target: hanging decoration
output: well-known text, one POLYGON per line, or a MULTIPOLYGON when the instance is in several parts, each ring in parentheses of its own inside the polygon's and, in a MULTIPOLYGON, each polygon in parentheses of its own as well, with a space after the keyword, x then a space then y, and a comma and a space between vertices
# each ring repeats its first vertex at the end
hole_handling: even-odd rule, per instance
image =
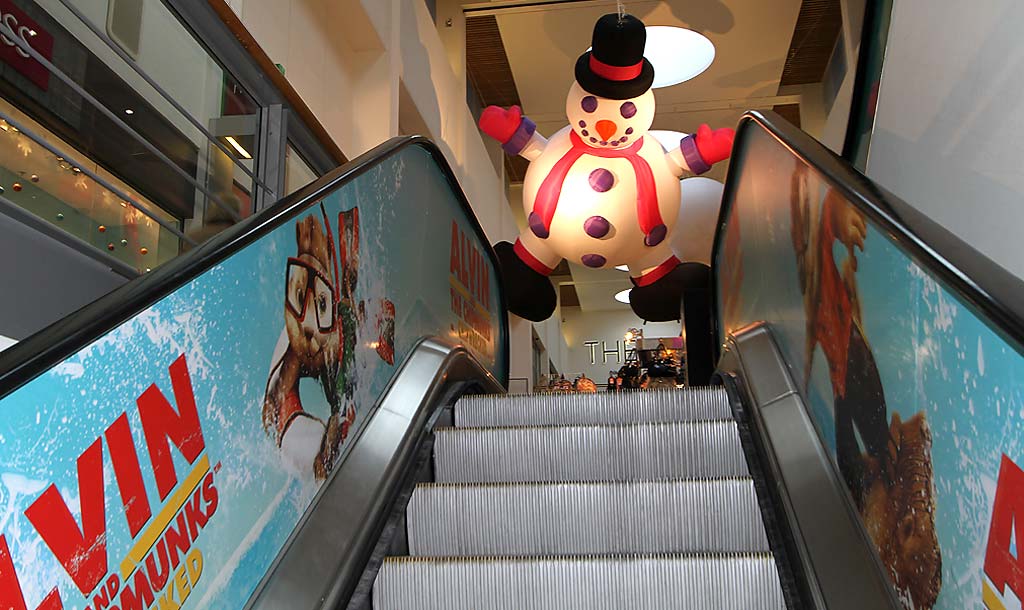
POLYGON ((702 125, 695 134, 683 137, 668 152, 648 131, 655 115, 654 68, 644 56, 647 32, 642 21, 621 11, 600 17, 594 29, 592 48, 579 57, 565 106, 569 124, 548 140, 537 132, 535 123, 523 115, 520 108, 487 107, 480 119, 480 129, 501 142, 507 154, 520 155, 530 161, 522 194, 528 225, 515 243, 501 242, 496 245, 510 312, 538 322, 551 316, 557 303, 554 289, 547 277, 563 258, 590 268, 609 268, 627 264, 634 287, 630 292, 630 306, 645 321, 679 320, 681 295, 688 276, 669 245, 680 210, 680 179, 686 174, 701 174, 730 155, 734 132, 702 125))
POLYGON ((21 183, 17 182, 13 183, 12 188, 15 192, 19 192, 22 191, 23 187, 21 183))

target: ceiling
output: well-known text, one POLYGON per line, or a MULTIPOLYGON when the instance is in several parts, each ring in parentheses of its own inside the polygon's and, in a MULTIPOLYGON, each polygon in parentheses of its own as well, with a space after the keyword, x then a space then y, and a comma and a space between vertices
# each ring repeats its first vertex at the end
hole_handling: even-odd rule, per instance
MULTIPOLYGON (((799 95, 779 95, 780 86, 820 82, 842 23, 839 0, 678 0, 626 0, 624 9, 650 25, 668 25, 688 28, 705 34, 717 48, 714 63, 704 73, 680 85, 655 90, 658 109, 652 128, 691 133, 703 122, 715 127, 736 125, 743 112, 750 109, 776 109, 793 122, 799 124, 799 95)), ((601 15, 617 10, 615 0, 572 0, 536 2, 498 0, 467 5, 467 65, 475 91, 484 105, 518 103, 537 124, 540 132, 548 136, 565 125, 565 96, 573 81, 573 67, 578 56, 590 46, 593 25, 601 15)), ((626 273, 613 270, 596 270, 569 264, 571 276, 561 276, 563 302, 572 303, 572 289, 584 312, 629 308, 613 299, 615 293, 631 286, 626 273)), ((510 159, 507 168, 512 183, 521 181, 526 163, 510 159)), ((724 181, 728 163, 719 163, 705 176, 724 181)), ((521 197, 510 192, 510 200, 521 218, 521 197)))

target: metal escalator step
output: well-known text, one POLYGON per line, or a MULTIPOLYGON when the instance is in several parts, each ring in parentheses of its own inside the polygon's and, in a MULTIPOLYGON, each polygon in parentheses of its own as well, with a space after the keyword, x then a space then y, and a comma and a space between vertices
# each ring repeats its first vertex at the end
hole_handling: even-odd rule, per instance
POLYGON ((427 484, 416 487, 407 509, 409 554, 416 556, 512 556, 595 555, 721 552, 767 552, 769 548, 752 479, 603 483, 445 485, 427 484))
POLYGON ((436 430, 434 449, 435 480, 440 483, 559 482, 615 481, 742 477, 749 476, 735 421, 723 422, 698 422, 620 426, 576 426, 501 428, 449 428, 436 430))
POLYGON ((733 415, 725 389, 717 387, 695 387, 681 390, 584 394, 540 395, 466 395, 458 401, 455 408, 455 426, 462 427, 573 425, 644 423, 732 419, 733 415))
POLYGON ((785 610, 785 604, 775 563, 771 555, 747 555, 743 556, 682 556, 579 558, 479 559, 393 558, 385 559, 374 586, 374 609, 379 610, 601 610, 621 609, 642 610, 785 610))

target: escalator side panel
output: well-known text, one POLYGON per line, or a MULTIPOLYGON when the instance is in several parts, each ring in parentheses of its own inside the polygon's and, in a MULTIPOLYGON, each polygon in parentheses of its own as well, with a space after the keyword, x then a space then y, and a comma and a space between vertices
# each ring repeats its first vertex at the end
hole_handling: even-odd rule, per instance
MULTIPOLYGON (((1010 523, 1019 511, 1024 447, 1019 441, 1024 425, 1020 407, 1024 396, 1024 280, 1014 276, 909 205, 861 175, 806 134, 774 117, 748 113, 739 126, 716 241, 714 261, 719 328, 721 341, 751 324, 764 323, 771 329, 793 389, 805 403, 809 420, 840 476, 850 503, 904 609, 955 610, 978 605, 1016 607, 1024 593, 1024 579, 1007 575, 1024 573, 1010 523)), ((757 382, 751 390, 760 402, 787 390, 757 382)))
POLYGON ((316 502, 333 467, 344 462, 373 416, 402 419, 402 411, 375 412, 378 398, 424 336, 457 334, 478 362, 490 392, 500 390, 507 374, 506 320, 493 255, 439 150, 421 140, 401 140, 331 175, 154 274, 138 280, 0 355, 0 494, 6 506, 0 537, 0 607, 37 607, 46 595, 68 607, 93 606, 96 599, 123 609, 172 598, 184 608, 242 607, 316 502), (179 586, 167 565, 185 569, 179 586))

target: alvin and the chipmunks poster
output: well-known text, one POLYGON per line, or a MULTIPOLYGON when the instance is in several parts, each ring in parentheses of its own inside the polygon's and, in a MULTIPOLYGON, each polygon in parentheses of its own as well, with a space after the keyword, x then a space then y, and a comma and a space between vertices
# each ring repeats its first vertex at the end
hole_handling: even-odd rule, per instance
POLYGON ((1024 590, 1024 567, 1018 551, 1024 549, 1024 522, 1016 523, 1024 507, 1024 358, 944 287, 908 257, 839 194, 767 136, 756 134, 745 153, 746 163, 717 257, 720 265, 719 302, 725 333, 756 321, 768 321, 849 492, 863 524, 905 608, 919 610, 943 610, 1020 608, 1024 590))
POLYGON ((429 334, 464 342, 500 378, 504 369, 504 330, 496 284, 478 237, 427 151, 414 145, 399 151, 310 209, 199 276, 41 376, 0 400, 0 609, 242 608, 332 468, 341 461, 383 389, 418 339, 429 334), (452 309, 452 294, 457 287, 464 312, 452 309))

